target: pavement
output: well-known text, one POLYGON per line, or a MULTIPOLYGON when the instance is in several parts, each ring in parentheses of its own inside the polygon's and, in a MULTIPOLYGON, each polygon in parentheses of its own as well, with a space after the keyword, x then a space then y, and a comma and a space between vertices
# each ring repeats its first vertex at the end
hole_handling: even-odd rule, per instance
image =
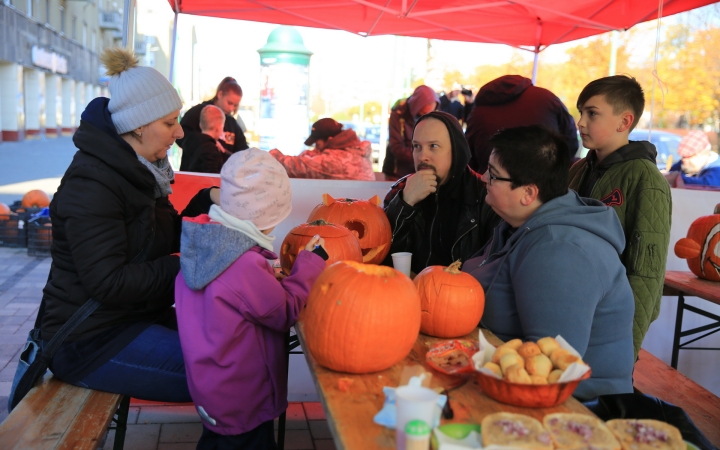
MULTIPOLYGON (((0 247, 0 423, 7 417, 7 401, 20 352, 34 323, 50 268, 51 258, 28 256, 26 248, 0 247)), ((54 193, 76 150, 68 136, 54 139, 42 139, 0 144, 0 202, 8 204, 20 199, 29 189, 43 189, 50 193, 54 193)), ((194 450, 202 430, 200 419, 191 403, 180 404, 149 402, 131 399, 125 450, 194 450)), ((323 450, 335 448, 321 404, 317 402, 290 403, 287 413, 285 448, 289 450, 323 450)), ((114 434, 110 431, 102 449, 112 449, 114 434)))

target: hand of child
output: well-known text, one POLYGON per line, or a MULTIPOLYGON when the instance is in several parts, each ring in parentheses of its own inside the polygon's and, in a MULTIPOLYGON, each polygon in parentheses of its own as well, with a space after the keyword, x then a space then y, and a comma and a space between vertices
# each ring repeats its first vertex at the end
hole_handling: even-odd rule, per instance
POLYGON ((320 247, 324 247, 325 240, 321 237, 318 235, 314 235, 311 239, 306 245, 304 249, 308 251, 313 251, 315 248, 320 247))

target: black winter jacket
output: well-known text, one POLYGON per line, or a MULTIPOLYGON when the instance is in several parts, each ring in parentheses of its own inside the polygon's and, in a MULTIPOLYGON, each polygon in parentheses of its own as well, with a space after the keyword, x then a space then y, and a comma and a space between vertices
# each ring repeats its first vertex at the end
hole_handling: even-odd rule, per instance
MULTIPOLYGON (((81 124, 73 138, 78 149, 50 205, 53 239, 50 276, 43 293, 45 308, 41 324, 43 340, 48 341, 82 304, 92 297, 103 305, 76 328, 65 342, 87 340, 118 325, 136 322, 153 322, 174 304, 174 280, 180 269, 179 257, 171 254, 179 251, 180 217, 166 197, 154 198, 155 179, 149 170, 139 162, 133 149, 116 133, 107 110, 107 98, 98 98, 91 102, 83 114, 81 124), (148 244, 150 248, 144 262, 135 264, 130 263, 148 244)), ((194 215, 207 211, 211 203, 207 189, 196 196, 183 214, 194 215)))
MULTIPOLYGON (((249 148, 244 134, 236 119, 230 115, 226 114, 224 127, 225 137, 222 142, 224 147, 231 153, 248 149, 249 148)), ((205 106, 212 105, 212 101, 206 101, 191 108, 184 114, 180 122, 184 132, 184 137, 175 141, 179 146, 184 149, 186 140, 194 134, 201 134, 200 123, 200 115, 202 110, 205 106)))
POLYGON ((186 171, 204 173, 220 173, 223 165, 228 160, 230 153, 224 152, 220 152, 214 139, 210 136, 203 133, 197 133, 185 139, 180 168, 181 171, 186 171))
MULTIPOLYGON (((492 232, 500 219, 490 206, 485 203, 486 189, 478 174, 467 166, 471 154, 459 123, 453 116, 444 112, 434 111, 423 117, 421 121, 432 117, 442 121, 448 129, 452 142, 453 160, 451 168, 451 178, 433 194, 412 207, 403 200, 402 193, 408 176, 402 178, 392 186, 385 199, 385 211, 391 225, 393 235, 389 255, 396 252, 409 252, 413 253, 411 270, 416 274, 429 265, 448 265, 459 258, 463 263, 481 249, 492 236, 492 232)), ((391 260, 389 256, 384 263, 391 266, 391 260)))

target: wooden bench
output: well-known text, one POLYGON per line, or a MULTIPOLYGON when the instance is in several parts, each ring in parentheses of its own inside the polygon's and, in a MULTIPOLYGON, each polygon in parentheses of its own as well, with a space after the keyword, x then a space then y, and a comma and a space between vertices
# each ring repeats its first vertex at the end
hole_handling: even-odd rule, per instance
POLYGON ((114 450, 121 450, 124 444, 130 397, 126 396, 76 387, 63 382, 53 377, 47 377, 41 384, 31 390, 26 396, 0 425, 0 449, 5 450, 51 449, 56 450, 84 450, 97 449, 110 425, 114 421, 117 426, 110 428, 116 430, 114 450))
POLYGON ((720 399, 712 393, 694 382, 653 355, 641 348, 633 375, 635 388, 645 394, 655 397, 682 408, 711 443, 716 447, 720 447, 720 399))

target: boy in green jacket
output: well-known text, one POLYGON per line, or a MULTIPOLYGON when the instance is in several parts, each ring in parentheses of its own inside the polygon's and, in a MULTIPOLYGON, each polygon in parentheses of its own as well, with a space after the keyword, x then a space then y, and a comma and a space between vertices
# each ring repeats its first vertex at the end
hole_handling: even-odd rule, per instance
POLYGON ((634 78, 622 75, 601 78, 589 83, 580 94, 577 103, 581 116, 577 124, 583 145, 590 150, 587 156, 574 164, 570 170, 569 188, 576 190, 581 196, 597 199, 614 208, 622 225, 626 240, 626 247, 621 256, 635 299, 635 309, 633 325, 633 339, 636 359, 649 325, 659 314, 669 242, 672 210, 670 186, 656 166, 656 148, 648 141, 629 141, 628 135, 637 124, 644 108, 644 96, 642 88, 634 78))

